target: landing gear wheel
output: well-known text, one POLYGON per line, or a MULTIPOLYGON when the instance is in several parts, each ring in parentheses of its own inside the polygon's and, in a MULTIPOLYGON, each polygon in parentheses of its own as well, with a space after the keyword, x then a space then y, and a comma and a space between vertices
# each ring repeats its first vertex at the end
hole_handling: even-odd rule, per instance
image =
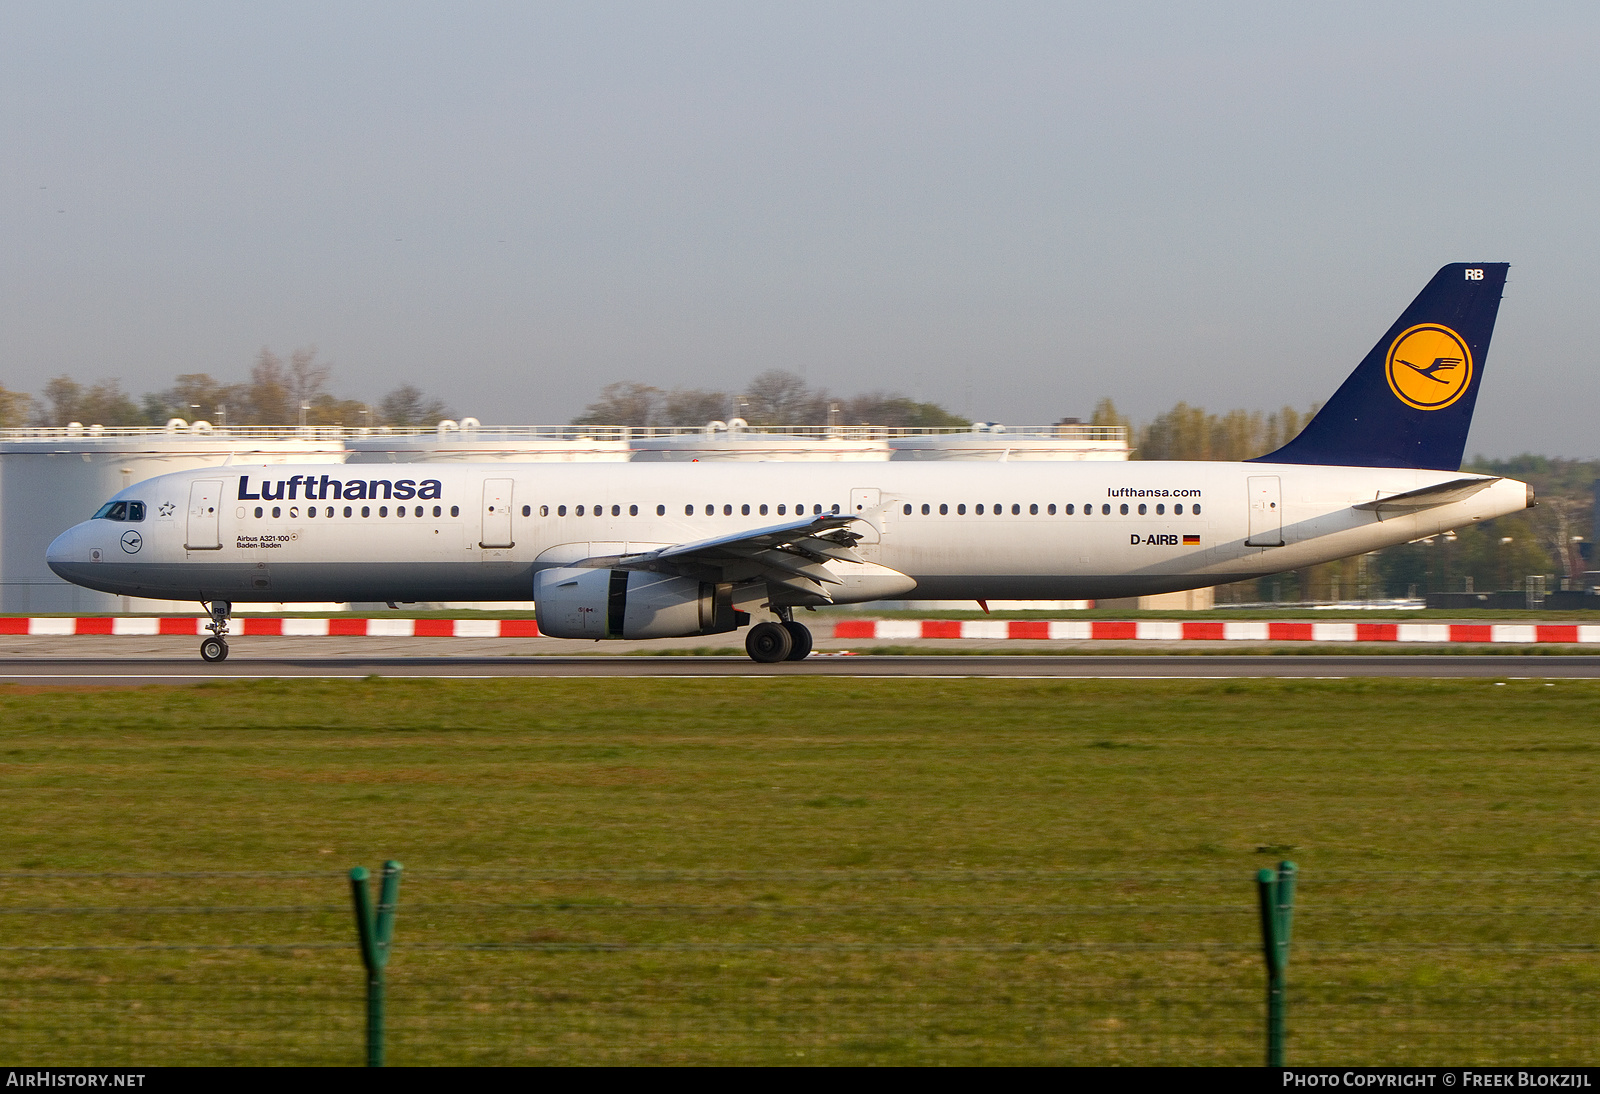
POLYGON ((201 655, 203 660, 209 663, 225 661, 229 652, 229 648, 226 642, 220 638, 212 637, 204 640, 201 645, 201 655))
POLYGON ((807 627, 790 619, 780 624, 789 634, 793 645, 785 660, 796 661, 805 660, 813 650, 813 636, 807 627))
POLYGON ((747 635, 746 642, 746 649, 749 656, 758 663, 778 663, 788 658, 793 647, 793 639, 789 631, 780 623, 764 622, 752 627, 747 635))

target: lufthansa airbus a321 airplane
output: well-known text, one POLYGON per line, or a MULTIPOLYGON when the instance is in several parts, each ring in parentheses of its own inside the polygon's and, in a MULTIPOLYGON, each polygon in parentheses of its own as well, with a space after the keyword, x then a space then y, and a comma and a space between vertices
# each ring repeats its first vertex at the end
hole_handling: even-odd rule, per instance
POLYGON ((537 465, 225 466, 165 475, 130 486, 50 544, 47 563, 62 578, 88 588, 129 596, 200 601, 212 618, 200 653, 207 662, 225 659, 232 603, 274 601, 535 601, 541 634, 574 639, 642 639, 724 634, 770 614, 749 629, 745 648, 757 662, 799 660, 811 651, 811 633, 793 617, 796 608, 915 596, 927 599, 1086 599, 1155 594, 1248 579, 1400 544, 1530 507, 1534 497, 1525 483, 1459 471, 1508 265, 1485 263, 1444 266, 1298 436, 1271 454, 1246 462, 729 463, 537 465))

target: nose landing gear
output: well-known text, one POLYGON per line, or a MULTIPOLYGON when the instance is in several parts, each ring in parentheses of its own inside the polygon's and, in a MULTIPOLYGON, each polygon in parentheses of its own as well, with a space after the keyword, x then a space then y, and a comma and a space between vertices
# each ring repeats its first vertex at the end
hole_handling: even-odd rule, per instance
POLYGON ((228 657, 229 649, 226 639, 231 615, 231 603, 224 601, 214 601, 207 606, 211 620, 205 628, 212 632, 212 637, 202 640, 200 653, 204 662, 213 663, 224 661, 228 657))

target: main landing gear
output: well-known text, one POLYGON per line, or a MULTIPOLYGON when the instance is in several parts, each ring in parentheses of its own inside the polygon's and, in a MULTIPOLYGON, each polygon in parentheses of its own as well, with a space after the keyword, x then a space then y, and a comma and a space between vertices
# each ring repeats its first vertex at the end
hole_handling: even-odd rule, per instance
POLYGON ((755 661, 761 663, 776 663, 784 661, 801 661, 809 656, 813 647, 813 638, 808 628, 792 619, 791 608, 774 609, 780 617, 780 622, 764 622, 751 627, 746 639, 747 654, 755 661))
POLYGON ((211 620, 205 627, 212 632, 212 636, 201 641, 201 658, 208 663, 221 662, 227 658, 229 650, 226 640, 231 614, 231 603, 224 601, 212 601, 208 607, 211 620))

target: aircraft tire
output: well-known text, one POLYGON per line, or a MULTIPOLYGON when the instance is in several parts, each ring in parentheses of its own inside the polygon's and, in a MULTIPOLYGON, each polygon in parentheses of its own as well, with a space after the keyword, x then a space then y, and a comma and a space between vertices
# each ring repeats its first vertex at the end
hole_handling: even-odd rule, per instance
POLYGON ((807 627, 800 623, 793 621, 784 621, 781 625, 789 634, 792 641, 792 648, 785 659, 792 661, 803 661, 809 656, 813 648, 813 636, 807 627))
POLYGON ((746 652, 755 662, 768 664, 781 662, 787 659, 793 647, 793 639, 789 631, 781 624, 772 622, 765 622, 752 626, 746 637, 746 652))
POLYGON ((227 643, 222 639, 213 637, 204 640, 201 645, 201 658, 208 663, 214 663, 226 660, 229 650, 227 643))

